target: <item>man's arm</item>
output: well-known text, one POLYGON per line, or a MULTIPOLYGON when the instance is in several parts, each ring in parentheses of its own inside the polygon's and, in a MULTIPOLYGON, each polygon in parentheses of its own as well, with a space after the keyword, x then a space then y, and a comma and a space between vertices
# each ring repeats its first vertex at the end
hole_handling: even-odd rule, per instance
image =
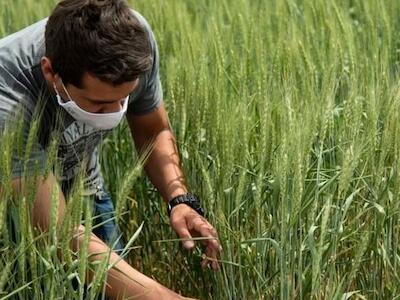
MULTIPOLYGON (((145 300, 160 299, 192 299, 181 296, 133 268, 124 260, 119 257, 117 253, 111 251, 108 262, 116 265, 107 272, 106 295, 112 299, 124 299, 126 297, 145 300)), ((45 232, 49 230, 52 195, 51 197, 55 185, 58 185, 56 178, 52 173, 47 178, 39 177, 32 212, 32 225, 45 232)), ((109 247, 93 233, 91 233, 88 248, 88 257, 91 262, 100 261, 110 252, 109 247)), ((74 252, 78 252, 83 246, 85 242, 84 237, 85 227, 81 225, 74 230, 74 235, 71 241, 71 247, 74 252)), ((66 207, 65 198, 59 187, 58 224, 59 227, 63 221, 66 207)), ((16 178, 13 182, 13 190, 17 199, 19 193, 25 193, 24 181, 16 178)), ((91 282, 93 278, 93 271, 87 271, 87 279, 91 282)))
MULTIPOLYGON (((184 194, 188 191, 184 176, 181 168, 174 135, 170 129, 167 113, 163 104, 153 112, 143 115, 135 115, 131 113, 126 114, 128 121, 137 150, 141 153, 151 146, 151 152, 145 166, 145 170, 150 179, 167 203, 174 197, 184 194)), ((189 239, 198 236, 211 238, 204 242, 206 249, 205 251, 206 257, 202 262, 203 268, 210 263, 213 270, 219 270, 219 265, 217 259, 221 248, 216 230, 209 224, 207 220, 198 214, 195 210, 184 204, 179 204, 172 209, 170 217, 170 222, 172 227, 181 239, 189 239)), ((186 240, 183 244, 185 248, 190 249, 194 248, 194 242, 186 240)))

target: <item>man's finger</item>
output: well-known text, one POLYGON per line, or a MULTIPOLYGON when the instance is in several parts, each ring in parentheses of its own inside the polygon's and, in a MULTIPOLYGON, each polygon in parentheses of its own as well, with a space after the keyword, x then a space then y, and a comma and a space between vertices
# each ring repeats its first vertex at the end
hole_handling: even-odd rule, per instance
POLYGON ((188 226, 191 232, 197 232, 200 236, 209 238, 208 240, 204 240, 204 244, 208 247, 210 247, 214 249, 214 251, 219 252, 221 251, 221 248, 216 230, 203 218, 199 217, 191 220, 190 221, 189 226, 188 226))
POLYGON ((211 268, 212 266, 213 271, 219 271, 220 269, 219 263, 217 259, 218 259, 218 256, 216 252, 215 252, 212 254, 213 260, 211 264, 211 268))
POLYGON ((194 246, 195 245, 193 241, 189 239, 192 239, 192 237, 188 229, 185 219, 181 219, 177 221, 172 221, 171 224, 174 229, 179 237, 184 240, 182 242, 182 243, 185 249, 186 248, 188 250, 192 249, 194 246))
POLYGON ((214 271, 219 271, 220 269, 218 260, 219 254, 219 249, 215 250, 217 249, 210 248, 209 255, 209 256, 211 259, 211 266, 214 271))
POLYGON ((201 268, 204 269, 206 268, 209 262, 207 258, 206 259, 206 255, 203 255, 203 257, 201 263, 201 268))
POLYGON ((203 218, 199 216, 199 217, 194 218, 189 220, 189 222, 188 226, 191 231, 195 231, 199 233, 201 236, 205 237, 209 237, 218 238, 218 236, 215 229, 203 218))
POLYGON ((216 252, 212 249, 208 247, 207 246, 205 253, 205 255, 203 255, 203 259, 201 263, 201 265, 203 269, 209 265, 210 265, 213 271, 218 271, 220 270, 220 266, 219 265, 217 252, 216 252))

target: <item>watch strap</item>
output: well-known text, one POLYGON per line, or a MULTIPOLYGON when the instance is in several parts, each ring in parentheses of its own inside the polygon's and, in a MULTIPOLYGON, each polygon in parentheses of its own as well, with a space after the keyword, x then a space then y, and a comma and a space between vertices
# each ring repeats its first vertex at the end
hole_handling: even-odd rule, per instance
POLYGON ((168 208, 168 215, 170 216, 172 208, 180 204, 185 204, 192 208, 193 209, 199 214, 202 216, 206 215, 205 214, 204 210, 201 206, 201 204, 198 196, 194 194, 190 193, 186 193, 173 198, 168 203, 167 210, 168 208))

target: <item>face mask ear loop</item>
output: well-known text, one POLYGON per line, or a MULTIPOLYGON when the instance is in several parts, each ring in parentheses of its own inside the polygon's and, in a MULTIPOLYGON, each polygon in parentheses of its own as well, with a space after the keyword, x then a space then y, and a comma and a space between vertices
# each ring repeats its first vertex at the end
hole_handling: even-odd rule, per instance
POLYGON ((58 90, 55 83, 56 82, 53 82, 53 88, 55 91, 58 96, 59 94, 58 90))
POLYGON ((72 98, 68 92, 61 78, 60 79, 61 83, 65 93, 66 93, 70 101, 73 101, 72 98))

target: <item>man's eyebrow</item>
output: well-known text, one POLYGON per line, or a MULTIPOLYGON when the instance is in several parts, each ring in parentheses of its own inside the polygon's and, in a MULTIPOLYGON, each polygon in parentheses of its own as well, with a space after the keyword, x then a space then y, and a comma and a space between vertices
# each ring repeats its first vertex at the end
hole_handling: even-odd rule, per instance
POLYGON ((90 102, 97 104, 102 104, 113 103, 118 101, 120 100, 93 100, 95 99, 86 98, 86 100, 88 100, 90 102))
MULTIPOLYGON (((84 98, 90 102, 97 104, 102 104, 113 103, 118 101, 120 100, 99 100, 91 99, 86 97, 84 98)), ((135 91, 137 87, 135 85, 135 88, 127 95, 129 96, 135 91)))

